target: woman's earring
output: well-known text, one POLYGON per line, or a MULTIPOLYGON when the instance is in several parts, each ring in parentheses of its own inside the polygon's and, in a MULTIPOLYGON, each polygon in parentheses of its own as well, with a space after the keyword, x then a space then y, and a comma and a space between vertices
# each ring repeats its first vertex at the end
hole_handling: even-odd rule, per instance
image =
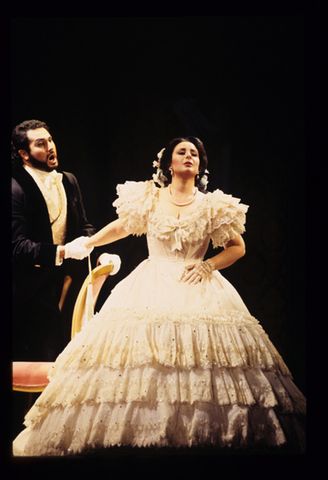
POLYGON ((173 170, 171 166, 169 169, 169 170, 171 174, 172 177, 173 175, 173 170))
POLYGON ((197 173, 196 176, 196 180, 199 180, 199 173, 197 173))

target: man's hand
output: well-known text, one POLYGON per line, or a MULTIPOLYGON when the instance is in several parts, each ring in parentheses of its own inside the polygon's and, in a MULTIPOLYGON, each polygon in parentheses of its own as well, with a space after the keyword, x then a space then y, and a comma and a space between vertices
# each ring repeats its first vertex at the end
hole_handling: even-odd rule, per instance
POLYGON ((66 244, 65 247, 65 252, 64 257, 65 259, 70 258, 80 260, 86 257, 92 252, 94 247, 87 248, 85 245, 85 241, 89 238, 87 237, 79 237, 77 238, 71 242, 66 244))

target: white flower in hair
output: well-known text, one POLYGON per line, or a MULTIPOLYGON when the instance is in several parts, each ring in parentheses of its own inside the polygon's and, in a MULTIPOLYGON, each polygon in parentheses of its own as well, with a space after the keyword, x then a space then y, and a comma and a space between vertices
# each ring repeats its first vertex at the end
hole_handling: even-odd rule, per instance
POLYGON ((162 158, 165 148, 164 148, 159 152, 158 152, 157 156, 159 160, 162 158))
POLYGON ((210 173, 209 172, 206 168, 205 173, 202 177, 201 176, 200 183, 204 188, 206 191, 207 187, 208 181, 208 176, 206 175, 210 173))
POLYGON ((153 167, 156 168, 157 168, 157 170, 156 174, 153 174, 153 179, 156 183, 160 185, 160 187, 164 187, 165 185, 165 183, 163 182, 167 181, 167 179, 162 170, 160 167, 160 161, 164 152, 165 148, 164 148, 157 154, 158 160, 153 161, 153 167))

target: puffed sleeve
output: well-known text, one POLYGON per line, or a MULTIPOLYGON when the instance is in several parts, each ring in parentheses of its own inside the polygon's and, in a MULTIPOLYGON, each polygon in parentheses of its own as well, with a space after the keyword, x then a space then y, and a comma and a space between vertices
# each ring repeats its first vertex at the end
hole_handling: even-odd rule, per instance
POLYGON ((117 187, 118 198, 114 201, 113 205, 125 229, 131 234, 139 236, 147 232, 148 215, 153 206, 153 200, 157 190, 158 190, 153 181, 142 182, 128 181, 123 184, 119 184, 117 187))
POLYGON ((211 195, 210 202, 210 216, 211 220, 210 225, 210 234, 213 244, 214 249, 219 246, 224 247, 226 243, 245 231, 246 213, 249 207, 241 203, 239 199, 226 194, 219 190, 215 190, 211 195))

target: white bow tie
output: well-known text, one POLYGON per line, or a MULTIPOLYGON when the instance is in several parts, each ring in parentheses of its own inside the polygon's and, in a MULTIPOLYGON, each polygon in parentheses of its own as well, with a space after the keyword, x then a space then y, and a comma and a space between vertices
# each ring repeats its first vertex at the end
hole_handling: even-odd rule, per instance
POLYGON ((55 171, 52 171, 47 177, 44 183, 47 188, 51 189, 52 186, 56 184, 57 185, 61 183, 62 179, 62 173, 59 173, 55 171))

